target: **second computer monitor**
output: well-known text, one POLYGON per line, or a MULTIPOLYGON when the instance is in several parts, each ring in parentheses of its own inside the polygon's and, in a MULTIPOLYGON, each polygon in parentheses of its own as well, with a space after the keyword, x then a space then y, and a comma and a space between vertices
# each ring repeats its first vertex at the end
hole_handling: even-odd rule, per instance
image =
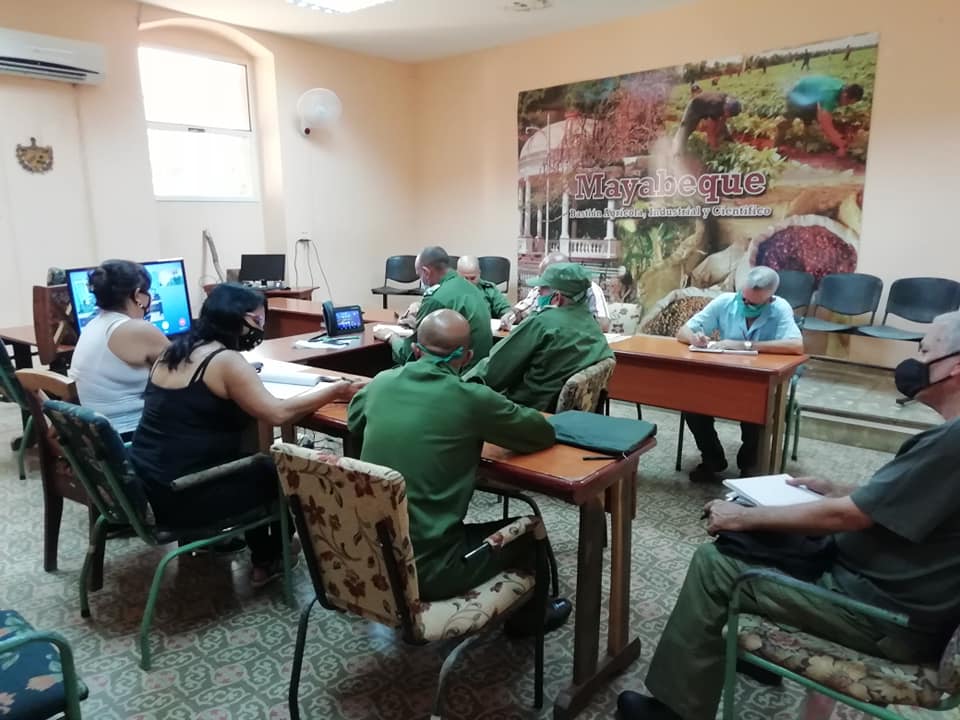
POLYGON ((282 254, 242 254, 241 259, 241 265, 238 279, 242 282, 276 282, 283 281, 285 276, 285 262, 286 256, 282 254))

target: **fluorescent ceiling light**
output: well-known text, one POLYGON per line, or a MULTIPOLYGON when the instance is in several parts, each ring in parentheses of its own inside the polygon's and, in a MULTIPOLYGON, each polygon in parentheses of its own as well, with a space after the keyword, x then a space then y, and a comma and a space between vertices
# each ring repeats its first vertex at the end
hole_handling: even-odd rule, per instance
POLYGON ((287 0, 287 3, 300 7, 318 10, 331 14, 344 14, 351 13, 389 2, 393 2, 393 0, 287 0))

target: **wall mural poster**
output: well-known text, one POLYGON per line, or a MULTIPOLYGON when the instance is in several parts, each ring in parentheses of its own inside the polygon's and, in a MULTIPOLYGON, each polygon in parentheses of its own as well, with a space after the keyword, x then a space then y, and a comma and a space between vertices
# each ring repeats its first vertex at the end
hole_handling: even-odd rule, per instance
POLYGON ((720 292, 733 289, 753 264, 811 272, 818 279, 829 273, 855 271, 858 262, 863 192, 879 36, 863 34, 782 50, 711 59, 679 66, 520 92, 518 106, 518 145, 519 273, 521 281, 534 275, 544 254, 559 250, 590 269, 612 302, 628 303, 633 321, 622 330, 674 335, 680 323, 720 292))

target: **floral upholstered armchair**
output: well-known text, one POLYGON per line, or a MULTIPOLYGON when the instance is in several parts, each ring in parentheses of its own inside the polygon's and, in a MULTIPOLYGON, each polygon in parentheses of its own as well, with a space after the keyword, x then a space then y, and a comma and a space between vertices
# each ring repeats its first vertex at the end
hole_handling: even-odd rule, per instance
POLYGON ((579 410, 585 412, 596 412, 604 401, 608 382, 614 371, 616 362, 614 358, 608 358, 586 368, 570 377, 563 386, 559 395, 555 412, 561 412, 567 410, 579 410))
POLYGON ((729 607, 727 626, 723 720, 736 720, 735 703, 736 663, 738 658, 797 682, 824 697, 818 708, 824 717, 829 716, 833 700, 837 700, 870 716, 890 720, 907 718, 887 706, 907 706, 932 710, 950 710, 960 705, 960 627, 951 637, 938 663, 920 664, 902 664, 856 651, 829 640, 803 632, 787 629, 758 615, 739 615, 739 596, 743 585, 763 582, 784 585, 834 603, 840 608, 851 607, 866 615, 894 625, 906 626, 909 618, 858 601, 772 570, 759 568, 746 571, 738 579, 729 607))
POLYGON ((76 675, 71 648, 65 638, 57 633, 36 631, 17 611, 0 609, 0 717, 39 720, 61 715, 66 720, 80 720, 80 701, 87 697, 87 689, 76 675))
MULTIPOLYGON (((314 603, 401 630, 405 643, 418 644, 458 638, 462 639, 444 661, 433 703, 432 717, 440 718, 446 679, 458 655, 483 631, 493 628, 528 600, 546 604, 545 530, 539 518, 531 516, 518 518, 484 540, 482 545, 465 556, 465 562, 478 553, 494 552, 516 539, 531 533, 538 542, 537 575, 518 570, 507 570, 459 596, 440 601, 421 601, 409 527, 405 481, 398 471, 350 458, 332 456, 287 443, 276 443, 271 450, 299 532, 316 596, 301 613, 289 693, 289 704, 292 720, 299 719, 298 692, 309 616, 314 603)), ((535 701, 538 708, 542 705, 543 661, 543 633, 538 634, 535 674, 535 701)))
POLYGON ((636 335, 639 331, 641 316, 641 307, 635 303, 615 302, 608 304, 608 310, 610 321, 610 325, 609 332, 624 335, 636 335))

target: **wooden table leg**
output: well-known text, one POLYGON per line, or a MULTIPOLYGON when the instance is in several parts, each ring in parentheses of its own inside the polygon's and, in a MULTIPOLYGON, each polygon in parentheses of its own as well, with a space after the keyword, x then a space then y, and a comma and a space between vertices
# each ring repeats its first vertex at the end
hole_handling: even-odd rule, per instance
POLYGON ((767 389, 766 408, 766 419, 762 429, 757 454, 757 473, 762 474, 769 474, 773 472, 773 449, 776 444, 774 440, 776 429, 776 421, 777 413, 776 409, 778 384, 771 382, 767 389))
POLYGON ((570 720, 585 708, 596 691, 612 676, 622 671, 640 655, 640 638, 626 642, 629 605, 630 495, 633 491, 636 463, 631 463, 630 475, 619 481, 611 496, 617 500, 612 504, 614 529, 610 550, 618 554, 613 571, 617 579, 611 578, 611 634, 619 636, 608 643, 611 650, 602 662, 598 664, 602 586, 603 544, 605 529, 603 494, 591 499, 580 507, 573 679, 571 686, 560 692, 555 703, 553 716, 555 720, 570 720), (615 622, 618 630, 613 630, 615 622))
POLYGON ((617 655, 627 647, 629 632, 630 582, 632 571, 632 555, 631 551, 633 504, 632 500, 636 493, 636 476, 639 457, 625 467, 621 478, 611 489, 610 499, 611 523, 611 557, 608 644, 608 654, 617 655))
POLYGON ((784 446, 784 435, 786 424, 787 405, 789 400, 790 378, 786 378, 777 387, 775 403, 775 432, 772 437, 770 470, 771 474, 779 473, 783 454, 786 450, 784 446))
POLYGON ((32 359, 31 345, 25 343, 15 342, 10 342, 13 348, 14 364, 16 369, 27 369, 32 368, 33 364, 32 359))

